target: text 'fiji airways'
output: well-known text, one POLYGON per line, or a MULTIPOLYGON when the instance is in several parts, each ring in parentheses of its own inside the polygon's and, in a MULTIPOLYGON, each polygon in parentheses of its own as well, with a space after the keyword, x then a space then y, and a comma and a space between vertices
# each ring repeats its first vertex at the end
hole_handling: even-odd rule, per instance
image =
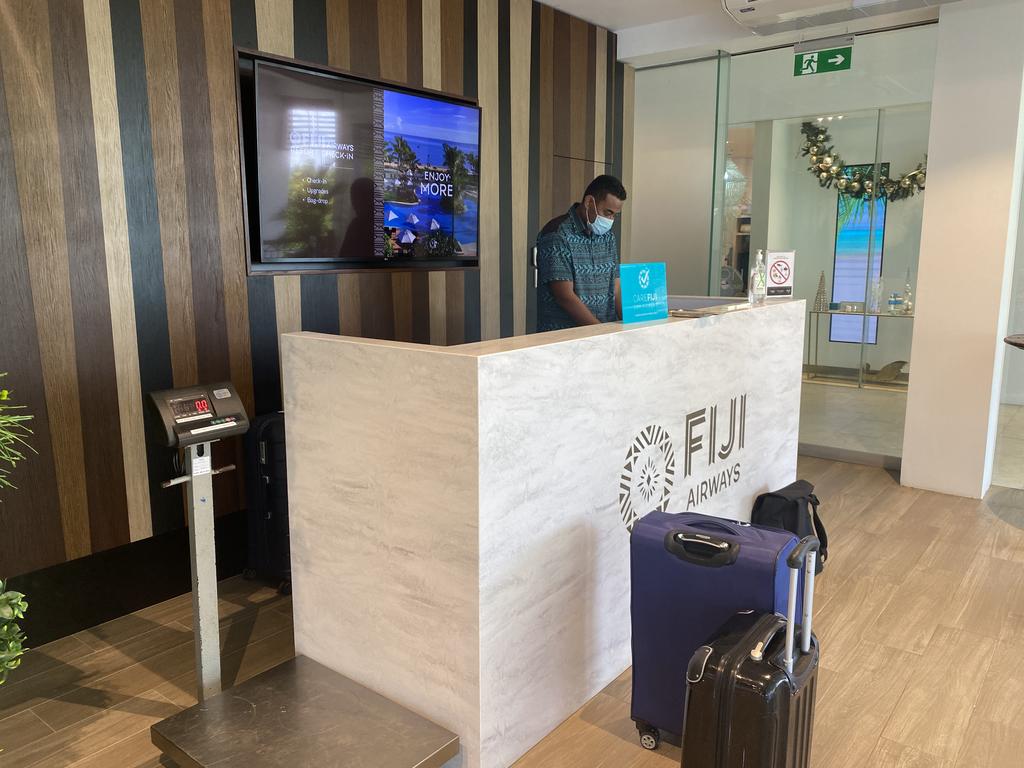
MULTIPOLYGON (((744 447, 747 394, 729 399, 728 408, 728 429, 724 424, 726 414, 724 403, 701 408, 688 413, 685 418, 684 468, 684 478, 690 477, 695 469, 705 465, 711 467, 720 462, 724 462, 744 447)), ((741 464, 737 461, 690 488, 686 508, 688 512, 740 480, 741 464)))

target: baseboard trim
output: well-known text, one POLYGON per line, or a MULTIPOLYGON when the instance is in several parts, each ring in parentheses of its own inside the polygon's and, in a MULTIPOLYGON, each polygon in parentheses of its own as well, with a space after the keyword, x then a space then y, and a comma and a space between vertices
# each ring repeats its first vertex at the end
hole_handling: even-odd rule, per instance
MULTIPOLYGON (((19 622, 26 634, 28 647, 36 647, 188 592, 191 588, 189 541, 187 529, 180 529, 9 579, 7 588, 26 593, 29 608, 25 619, 19 622)), ((247 547, 246 515, 243 510, 217 517, 215 525, 218 580, 240 574, 245 566, 247 547)))
POLYGON ((824 446, 800 442, 798 446, 798 454, 806 456, 882 468, 888 471, 897 473, 901 471, 902 461, 901 457, 859 451, 829 446, 824 446))

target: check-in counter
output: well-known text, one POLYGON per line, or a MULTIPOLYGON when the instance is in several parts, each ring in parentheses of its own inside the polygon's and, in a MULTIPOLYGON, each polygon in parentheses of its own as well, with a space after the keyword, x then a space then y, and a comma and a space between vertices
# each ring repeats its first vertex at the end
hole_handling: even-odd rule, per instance
POLYGON ((458 766, 502 768, 513 762, 630 665, 629 529, 636 518, 654 509, 748 519, 755 494, 790 483, 796 474, 804 302, 783 301, 752 307, 711 308, 705 316, 625 326, 619 323, 448 347, 302 333, 281 337, 287 436, 296 650, 456 732, 463 744, 458 766))

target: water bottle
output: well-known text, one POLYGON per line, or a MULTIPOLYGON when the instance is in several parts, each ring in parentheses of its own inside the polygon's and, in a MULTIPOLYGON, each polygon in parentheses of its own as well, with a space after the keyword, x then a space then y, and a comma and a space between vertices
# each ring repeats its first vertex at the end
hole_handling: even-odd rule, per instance
POLYGON ((750 271, 748 294, 748 299, 752 304, 764 302, 767 293, 766 278, 766 269, 763 251, 759 249, 756 254, 756 260, 750 271))

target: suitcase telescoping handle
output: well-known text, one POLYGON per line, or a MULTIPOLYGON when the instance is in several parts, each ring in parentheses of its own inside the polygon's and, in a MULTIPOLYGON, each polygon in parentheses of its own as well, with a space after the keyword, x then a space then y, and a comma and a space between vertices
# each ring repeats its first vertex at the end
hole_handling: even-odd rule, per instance
POLYGON ((796 607, 800 568, 803 567, 805 576, 803 606, 803 620, 801 624, 801 653, 808 653, 810 649, 812 633, 813 594, 816 558, 811 555, 820 549, 820 541, 815 536, 808 536, 801 539, 786 561, 790 571, 786 633, 786 641, 784 661, 787 673, 792 673, 793 668, 796 616, 796 607))

